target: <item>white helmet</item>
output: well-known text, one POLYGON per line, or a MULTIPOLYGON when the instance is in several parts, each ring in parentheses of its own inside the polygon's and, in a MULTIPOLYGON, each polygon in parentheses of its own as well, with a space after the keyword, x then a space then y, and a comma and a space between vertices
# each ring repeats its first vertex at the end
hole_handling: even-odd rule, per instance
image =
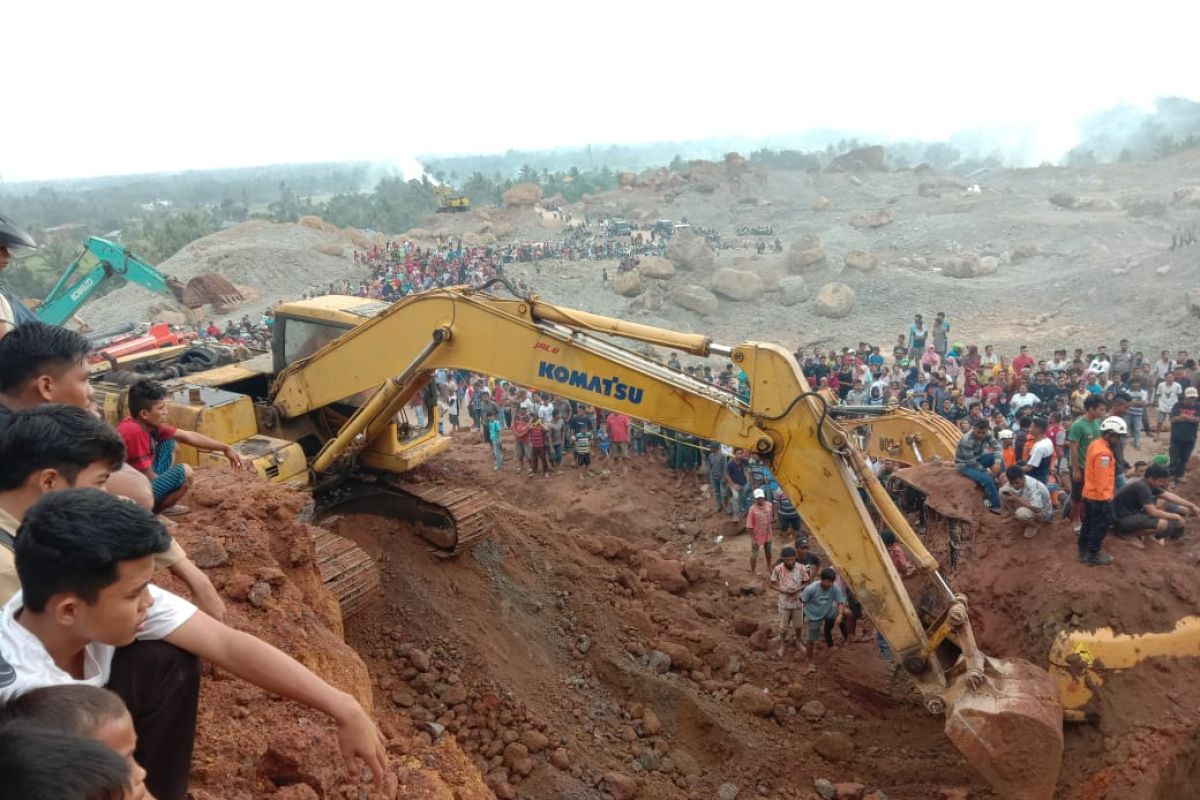
POLYGON ((1013 439, 1014 435, 1013 431, 1009 429, 1004 429, 998 432, 998 438, 1001 440, 1013 439))
POLYGON ((1112 432, 1121 435, 1128 435, 1128 430, 1127 425, 1124 419, 1118 416, 1109 416, 1100 423, 1100 432, 1112 432))

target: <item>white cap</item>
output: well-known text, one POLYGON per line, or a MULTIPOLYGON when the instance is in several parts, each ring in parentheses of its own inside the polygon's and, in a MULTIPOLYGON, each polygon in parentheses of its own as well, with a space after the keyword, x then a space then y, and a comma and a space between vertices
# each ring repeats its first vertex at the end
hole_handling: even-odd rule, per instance
POLYGON ((1184 392, 1184 397, 1200 397, 1200 392, 1194 387, 1188 387, 1184 392))
POLYGON ((753 491, 753 497, 756 499, 765 498, 765 494, 764 490, 760 488, 753 491))
POLYGON ((1009 429, 1002 429, 998 434, 998 438, 1001 440, 1013 439, 1014 435, 1013 431, 1009 429))

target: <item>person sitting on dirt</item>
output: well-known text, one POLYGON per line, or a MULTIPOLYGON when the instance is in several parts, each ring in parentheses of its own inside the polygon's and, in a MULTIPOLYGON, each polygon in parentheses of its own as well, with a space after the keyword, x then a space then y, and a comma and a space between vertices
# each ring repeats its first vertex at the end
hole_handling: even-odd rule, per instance
POLYGON ((1092 566, 1101 566, 1113 563, 1113 557, 1101 551, 1101 545, 1112 523, 1112 505, 1116 490, 1117 460, 1112 446, 1128 432, 1124 418, 1109 416, 1100 423, 1100 436, 1089 444, 1086 456, 1082 494, 1085 506, 1083 523, 1078 542, 1080 561, 1092 566))
POLYGON ((144 783, 146 772, 135 760, 137 737, 132 718, 120 697, 105 688, 84 684, 42 687, 26 693, 12 700, 0 710, 0 725, 30 726, 90 738, 107 746, 125 761, 130 770, 130 786, 124 797, 130 800, 149 797, 144 783))
POLYGON ((243 471, 249 464, 232 446, 195 432, 183 430, 167 424, 168 408, 167 403, 168 389, 160 383, 142 378, 128 389, 129 415, 118 424, 117 431, 124 441, 128 463, 151 481, 155 513, 178 514, 186 513, 188 509, 179 502, 189 491, 192 483, 193 471, 190 465, 174 464, 176 442, 187 444, 201 451, 222 453, 235 471, 243 471))
POLYGON ((777 654, 780 659, 784 656, 788 629, 792 630, 792 636, 798 640, 797 630, 802 620, 803 603, 800 599, 800 592, 811 579, 810 565, 799 562, 796 551, 793 547, 784 547, 781 552, 781 561, 771 570, 770 581, 771 585, 778 593, 777 607, 779 612, 779 645, 777 654))
POLYGON ((1025 472, 1022 467, 1015 465, 1007 467, 1005 474, 1008 482, 999 490, 1003 498, 1004 510, 1026 525, 1023 538, 1032 539, 1037 535, 1043 525, 1053 521, 1054 509, 1049 490, 1043 483, 1025 472))
POLYGON ((991 423, 985 419, 977 419, 971 429, 961 437, 955 453, 956 468, 959 473, 973 481, 983 489, 986 495, 986 504, 989 511, 999 515, 1001 503, 996 483, 990 471, 996 460, 996 453, 1001 449, 991 432, 991 423))
POLYGON ((816 671, 816 644, 842 622, 844 616, 847 612, 845 595, 836 584, 837 573, 829 567, 820 570, 819 580, 811 583, 801 591, 800 598, 804 607, 804 626, 803 639, 805 655, 809 662, 806 672, 811 673, 816 671))
POLYGON ((748 511, 745 523, 745 527, 750 536, 750 570, 753 575, 756 571, 756 566, 760 547, 764 549, 767 565, 772 564, 772 540, 773 534, 772 525, 774 517, 774 506, 767 501, 765 492, 762 488, 753 490, 753 503, 748 511))
POLYGON ((1117 534, 1139 547, 1143 546, 1143 537, 1152 534, 1155 542, 1165 546, 1167 539, 1179 539, 1182 535, 1186 517, 1200 515, 1200 508, 1194 503, 1166 490, 1171 481, 1170 471, 1165 465, 1151 464, 1146 467, 1142 477, 1130 481, 1116 493, 1113 501, 1114 529, 1117 534))
POLYGON ((382 736, 354 697, 329 685, 294 659, 257 638, 219 623, 181 598, 151 584, 155 554, 166 552, 171 539, 161 521, 145 509, 94 489, 67 489, 43 495, 26 513, 16 540, 16 563, 23 589, 0 610, 0 656, 8 667, 0 684, 0 703, 45 686, 81 684, 107 687, 121 697, 131 714, 138 739, 134 757, 147 771, 146 785, 159 800, 182 800, 187 794, 199 694, 200 658, 263 689, 320 711, 336 720, 341 750, 352 777, 357 778, 361 759, 381 790, 387 761, 382 736))

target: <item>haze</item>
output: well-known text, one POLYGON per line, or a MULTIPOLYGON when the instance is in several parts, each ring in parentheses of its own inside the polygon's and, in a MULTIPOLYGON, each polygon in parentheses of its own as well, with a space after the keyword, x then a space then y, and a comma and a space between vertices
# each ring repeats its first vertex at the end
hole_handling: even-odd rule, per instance
POLYGON ((917 3, 791 4, 743 1, 733 4, 611 2, 600 5, 546 2, 429 4, 335 3, 303 5, 243 2, 23 3, 5 10, 4 71, 10 77, 7 121, 0 133, 0 176, 6 181, 349 159, 394 162, 411 175, 417 154, 480 153, 599 143, 633 143, 731 136, 778 136, 814 128, 837 128, 881 137, 939 139, 957 131, 1001 127, 1027 161, 1056 160, 1077 140, 1076 122, 1085 114, 1123 102, 1146 108, 1159 95, 1200 96, 1200 72, 1193 65, 1199 11, 1170 3, 917 3))

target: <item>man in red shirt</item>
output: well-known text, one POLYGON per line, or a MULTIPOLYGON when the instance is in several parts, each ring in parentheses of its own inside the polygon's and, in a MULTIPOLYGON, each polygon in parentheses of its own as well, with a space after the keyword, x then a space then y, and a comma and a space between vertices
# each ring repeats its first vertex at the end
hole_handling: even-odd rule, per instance
POLYGON ((772 560, 772 525, 774 514, 774 506, 766 501, 765 491, 760 488, 753 491, 754 500, 748 512, 745 526, 751 537, 750 569, 752 573, 756 573, 756 566, 760 547, 764 549, 769 570, 772 560))
POLYGON ((187 443, 199 450, 223 453, 235 471, 243 470, 247 463, 232 446, 195 432, 181 430, 166 424, 168 390, 162 384, 143 378, 131 386, 128 393, 129 415, 115 428, 125 442, 127 462, 150 480, 154 498, 154 513, 182 514, 187 512, 187 507, 178 504, 190 488, 192 479, 192 469, 188 464, 174 464, 175 442, 187 443))
POLYGON ((623 472, 627 471, 630 436, 630 417, 617 412, 609 415, 607 419, 608 432, 613 454, 616 460, 621 467, 623 472))
POLYGON ((1017 375, 1021 375, 1022 371, 1026 369, 1031 369, 1036 363, 1033 357, 1028 354, 1028 346, 1022 344, 1019 349, 1019 354, 1012 362, 1012 369, 1017 375))

